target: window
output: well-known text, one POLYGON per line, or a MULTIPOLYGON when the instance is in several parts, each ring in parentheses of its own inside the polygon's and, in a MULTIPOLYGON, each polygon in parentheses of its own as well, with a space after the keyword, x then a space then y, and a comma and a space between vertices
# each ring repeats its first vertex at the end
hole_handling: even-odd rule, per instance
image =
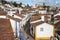
POLYGON ((44 29, 42 28, 40 28, 40 31, 44 31, 44 29))

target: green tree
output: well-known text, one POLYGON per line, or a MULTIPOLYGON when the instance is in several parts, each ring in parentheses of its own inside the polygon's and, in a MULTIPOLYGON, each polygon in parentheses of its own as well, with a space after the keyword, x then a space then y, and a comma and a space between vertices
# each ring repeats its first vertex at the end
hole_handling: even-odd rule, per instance
POLYGON ((31 8, 28 3, 26 6, 26 8, 31 8))
POLYGON ((55 11, 59 10, 58 9, 58 7, 56 7, 55 11))
POLYGON ((21 7, 22 7, 22 2, 18 5, 21 7))
POLYGON ((44 2, 43 5, 44 11, 46 7, 45 3, 44 2))
POLYGON ((6 4, 8 2, 5 0, 0 1, 3 3, 1 4, 6 4))
POLYGON ((17 7, 17 3, 15 2, 12 4, 16 7, 17 7))
POLYGON ((47 6, 47 12, 49 12, 49 10, 50 6, 47 6))

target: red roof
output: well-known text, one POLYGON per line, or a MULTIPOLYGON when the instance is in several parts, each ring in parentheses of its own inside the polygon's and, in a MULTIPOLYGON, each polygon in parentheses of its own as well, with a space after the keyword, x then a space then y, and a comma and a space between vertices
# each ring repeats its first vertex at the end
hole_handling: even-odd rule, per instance
POLYGON ((7 12, 5 11, 0 11, 0 15, 7 15, 7 12))
POLYGON ((8 19, 0 19, 0 40, 15 40, 15 39, 12 28, 10 22, 10 20, 8 19))
POLYGON ((8 18, 16 21, 19 22, 21 21, 21 19, 15 18, 11 16, 7 15, 8 18))
POLYGON ((33 16, 30 20, 30 22, 34 21, 42 19, 40 18, 42 17, 38 14, 37 16, 37 14, 33 16))
POLYGON ((55 18, 60 18, 59 14, 58 16, 55 16, 55 18))
POLYGON ((38 21, 40 22, 32 23, 31 24, 35 27, 45 22, 42 21, 38 21))
POLYGON ((14 14, 18 16, 20 16, 18 17, 24 18, 24 15, 16 13, 14 14))

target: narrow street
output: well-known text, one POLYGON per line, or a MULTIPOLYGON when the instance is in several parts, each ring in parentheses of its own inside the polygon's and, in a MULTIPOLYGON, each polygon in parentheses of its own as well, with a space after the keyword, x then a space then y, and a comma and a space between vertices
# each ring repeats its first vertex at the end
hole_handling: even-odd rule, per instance
POLYGON ((21 30, 25 39, 26 40, 27 40, 27 37, 29 37, 29 40, 34 40, 32 37, 25 32, 23 26, 21 30))

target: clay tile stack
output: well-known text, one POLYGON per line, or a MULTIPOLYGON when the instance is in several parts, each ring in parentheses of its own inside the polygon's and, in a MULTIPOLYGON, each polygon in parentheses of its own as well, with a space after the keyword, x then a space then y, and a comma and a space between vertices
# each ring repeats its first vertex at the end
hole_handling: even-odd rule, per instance
POLYGON ((0 19, 0 40, 15 40, 15 39, 12 28, 10 22, 10 20, 8 19, 0 19))

